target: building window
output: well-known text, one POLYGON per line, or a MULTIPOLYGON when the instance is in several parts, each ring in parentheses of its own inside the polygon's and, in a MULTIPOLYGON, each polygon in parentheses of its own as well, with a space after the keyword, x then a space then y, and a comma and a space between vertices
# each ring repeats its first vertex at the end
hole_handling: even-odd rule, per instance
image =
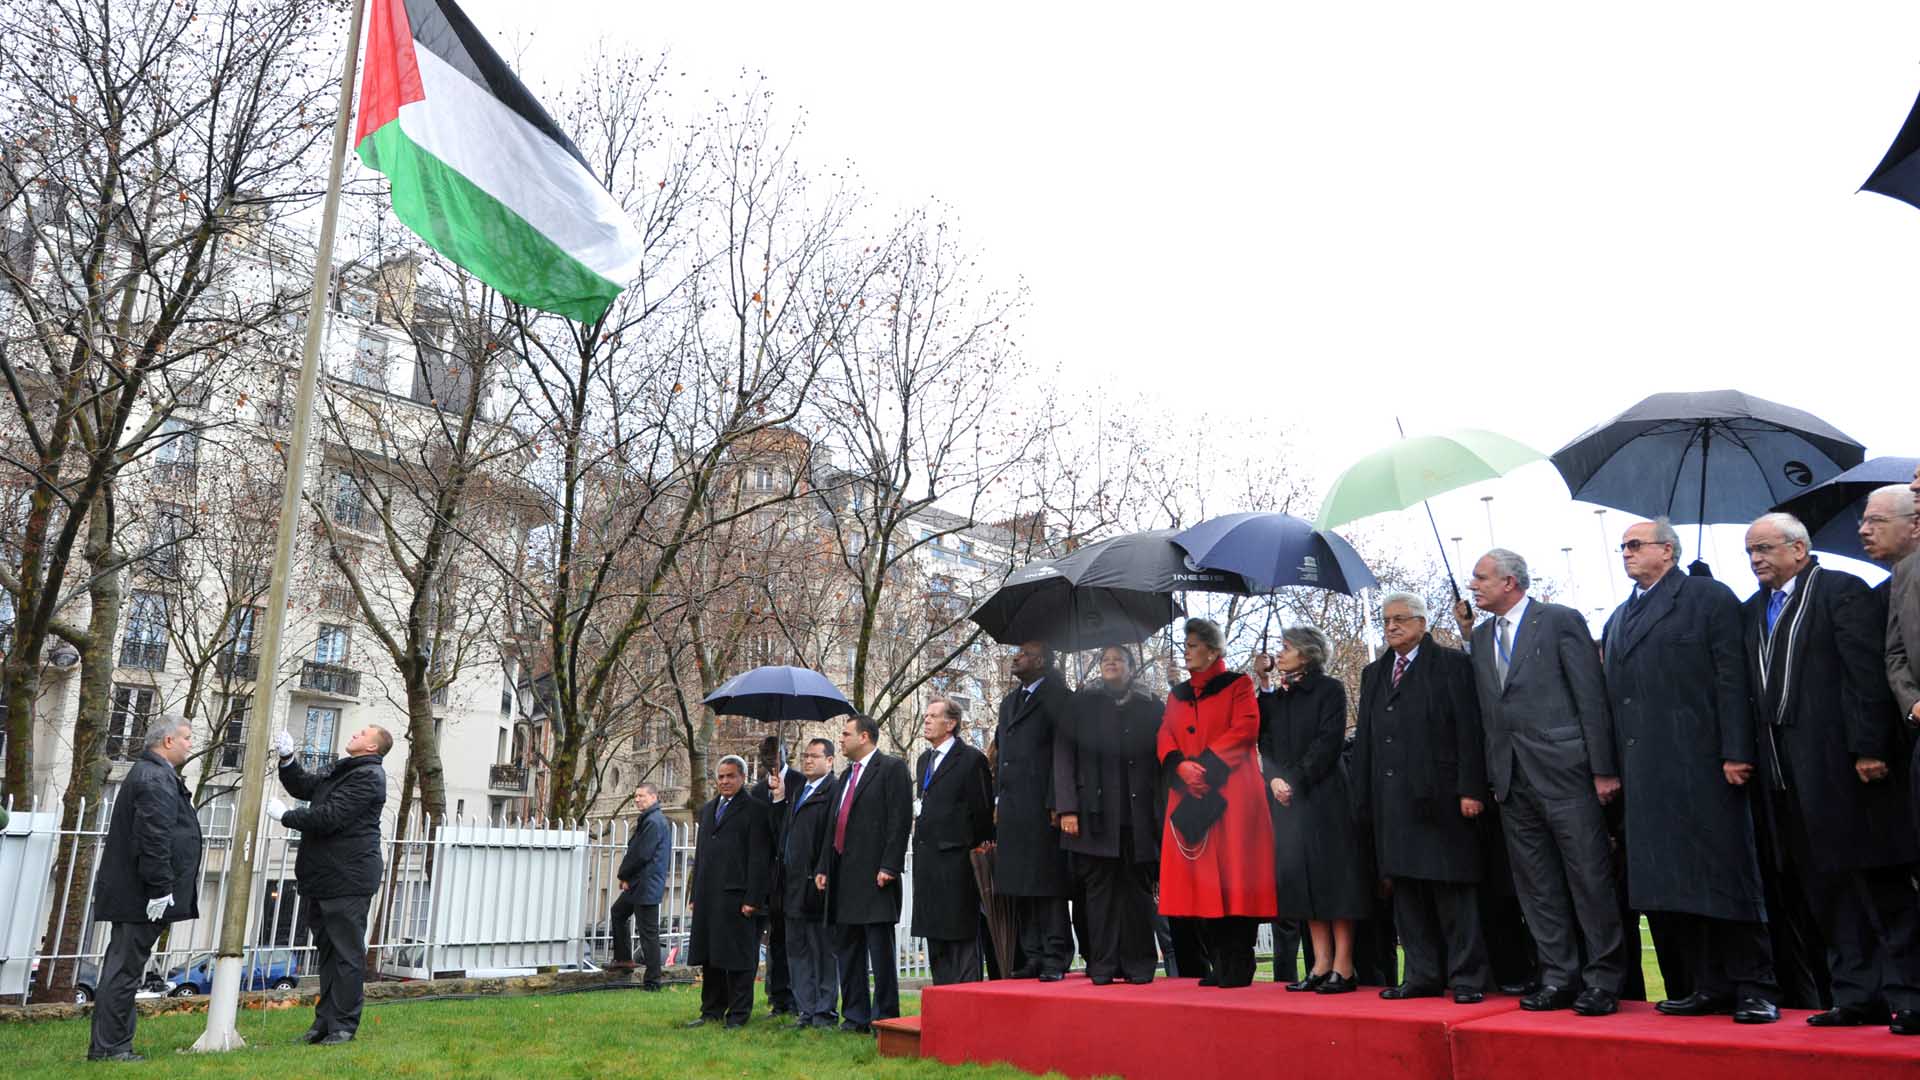
POLYGON ((181 542, 191 533, 187 508, 176 504, 160 504, 148 529, 148 551, 143 558, 144 569, 158 577, 173 578, 180 574, 182 561, 181 542))
POLYGON ((337 523, 355 529, 363 528, 367 514, 364 496, 354 476, 350 472, 341 471, 334 474, 330 503, 331 518, 337 523))
POLYGON ((341 713, 338 708, 309 706, 306 712, 306 722, 299 753, 302 766, 311 770, 325 767, 333 761, 335 740, 339 729, 341 713))
POLYGON ((162 670, 165 666, 167 651, 167 597, 159 592, 139 590, 132 593, 127 604, 126 625, 120 659, 120 666, 152 671, 162 670))
POLYGON ((383 391, 387 389, 387 344, 378 334, 364 329, 360 335, 350 362, 349 379, 353 384, 383 391))
POLYGON ((224 718, 220 726, 217 753, 219 768, 237 771, 243 766, 246 721, 250 711, 251 702, 248 696, 235 694, 227 697, 224 718))
POLYGON ((324 664, 345 665, 348 661, 350 654, 350 628, 344 625, 330 624, 321 624, 317 635, 314 658, 316 662, 324 664))
POLYGON ((113 690, 106 744, 107 757, 113 761, 132 761, 141 754, 148 726, 155 714, 156 702, 153 688, 124 685, 116 685, 113 690))
POLYGON ((198 436, 193 426, 178 418, 170 418, 162 422, 155 435, 156 444, 153 456, 158 478, 167 483, 187 483, 193 480, 198 454, 198 436))

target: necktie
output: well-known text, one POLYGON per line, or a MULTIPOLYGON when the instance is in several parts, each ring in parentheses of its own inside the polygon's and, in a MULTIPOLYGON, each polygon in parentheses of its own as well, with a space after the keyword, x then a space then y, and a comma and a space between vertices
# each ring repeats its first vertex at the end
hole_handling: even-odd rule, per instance
POLYGON ((719 824, 725 813, 730 799, 722 797, 716 808, 715 825, 719 824))
POLYGON ((1397 688, 1408 666, 1408 658, 1404 655, 1397 655, 1392 673, 1392 686, 1397 688))
POLYGON ((1786 604, 1789 595, 1783 591, 1776 590, 1770 595, 1766 611, 1766 630, 1771 633, 1778 617, 1786 604))
POLYGON ((837 854, 844 854, 845 836, 850 810, 863 763, 856 762, 851 767, 845 795, 838 813, 834 837, 834 849, 837 854))
POLYGON ((1496 664, 1500 685, 1504 688, 1509 673, 1511 656, 1511 622, 1506 616, 1500 616, 1496 623, 1496 664))
POLYGON ((922 788, 923 794, 928 788, 934 773, 937 769, 941 756, 939 752, 935 750, 922 777, 922 788))

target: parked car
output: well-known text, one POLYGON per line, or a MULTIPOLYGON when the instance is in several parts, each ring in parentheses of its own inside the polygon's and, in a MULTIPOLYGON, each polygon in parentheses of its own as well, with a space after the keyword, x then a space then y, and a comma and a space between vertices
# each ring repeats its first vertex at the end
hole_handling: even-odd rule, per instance
MULTIPOLYGON (((298 961, 294 952, 287 948, 254 953, 243 973, 242 990, 293 989, 298 984, 298 961)), ((168 994, 175 997, 188 997, 212 993, 214 957, 210 952, 191 956, 188 961, 168 972, 166 977, 173 985, 168 994)))
MULTIPOLYGON (((92 959, 81 959, 78 964, 74 980, 74 999, 76 1003, 87 1004, 94 1001, 98 982, 98 964, 92 959)), ((156 971, 147 971, 140 989, 136 993, 136 998, 149 998, 167 995, 173 986, 156 971)), ((43 961, 34 959, 32 968, 36 981, 43 961)))

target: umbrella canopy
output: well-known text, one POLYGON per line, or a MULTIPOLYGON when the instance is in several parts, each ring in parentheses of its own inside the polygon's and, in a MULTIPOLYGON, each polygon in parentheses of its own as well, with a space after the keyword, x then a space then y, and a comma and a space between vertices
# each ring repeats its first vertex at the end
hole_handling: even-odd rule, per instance
POLYGON ((764 721, 821 721, 854 712, 853 706, 826 677, 809 669, 774 665, 754 668, 729 680, 702 700, 717 714, 743 716, 764 721))
POLYGON ((1862 185, 1862 190, 1876 192, 1920 208, 1920 98, 1916 100, 1905 122, 1880 163, 1862 185))
POLYGON ((1799 492, 1863 461, 1863 446, 1814 415, 1740 392, 1726 391, 1656 394, 1573 440, 1551 457, 1575 498, 1650 518, 1666 515, 1674 524, 1745 523, 1799 492))
POLYGON ((1906 484, 1912 480, 1920 457, 1875 457, 1774 506, 1774 510, 1791 514, 1800 520, 1811 534, 1813 548, 1832 554, 1867 561, 1868 557, 1859 540, 1858 531, 1868 495, 1875 489, 1892 484, 1906 484))
POLYGON ((1405 509, 1433 496, 1500 475, 1543 457, 1539 452, 1505 436, 1479 429, 1462 429, 1442 434, 1406 438, 1359 459, 1336 479, 1322 503, 1314 527, 1324 531, 1374 514, 1405 509))
POLYGON ((1284 586, 1316 587, 1350 595, 1379 584, 1349 543, 1331 531, 1317 530, 1305 520, 1282 513, 1239 513, 1208 519, 1173 536, 1172 542, 1184 550, 1196 566, 1238 573, 1259 591, 1268 592, 1284 586))
POLYGON ((1174 620, 1182 610, 1172 595, 1182 590, 1250 594, 1257 591, 1240 574, 1196 568, 1171 540, 1175 530, 1158 530, 1121 536, 1087 545, 1061 558, 1024 565, 968 616, 996 641, 1007 644, 1038 640, 1067 651, 1137 643, 1174 620))

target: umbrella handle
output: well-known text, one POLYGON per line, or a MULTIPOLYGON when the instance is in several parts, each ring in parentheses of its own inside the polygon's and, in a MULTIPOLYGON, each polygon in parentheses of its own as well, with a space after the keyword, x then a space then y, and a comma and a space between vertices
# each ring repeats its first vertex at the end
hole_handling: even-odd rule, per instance
MULTIPOLYGON (((1442 560, 1452 594, 1456 604, 1463 598, 1448 559, 1445 546, 1441 539, 1429 500, 1423 499, 1422 504, 1426 511, 1442 560)), ((1406 438, 1404 426, 1396 415, 1395 424, 1402 439, 1406 438)))

